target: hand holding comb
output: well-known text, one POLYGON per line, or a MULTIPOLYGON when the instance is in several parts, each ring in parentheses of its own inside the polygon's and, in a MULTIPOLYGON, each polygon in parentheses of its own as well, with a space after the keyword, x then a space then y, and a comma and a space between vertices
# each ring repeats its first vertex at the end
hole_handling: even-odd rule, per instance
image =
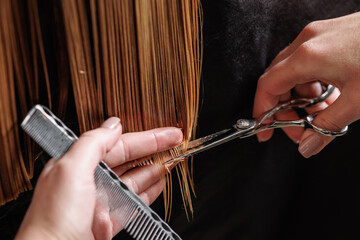
MULTIPOLYGON (((125 184, 103 161, 96 167, 95 174, 95 180, 97 195, 97 202, 109 210, 109 213, 112 219, 116 220, 119 225, 124 226, 124 229, 135 239, 180 239, 180 237, 153 211, 133 192, 125 184)), ((77 139, 76 135, 69 129, 55 116, 45 107, 38 105, 32 109, 24 120, 22 124, 23 129, 51 156, 56 159, 60 159, 77 139)))

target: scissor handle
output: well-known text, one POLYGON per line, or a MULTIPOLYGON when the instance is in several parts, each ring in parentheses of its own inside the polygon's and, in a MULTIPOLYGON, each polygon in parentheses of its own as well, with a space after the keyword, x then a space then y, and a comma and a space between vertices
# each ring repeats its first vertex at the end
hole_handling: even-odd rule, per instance
POLYGON ((306 125, 310 127, 315 131, 321 134, 326 136, 335 137, 342 136, 347 133, 348 129, 348 125, 342 129, 338 131, 332 131, 325 129, 319 127, 312 123, 317 113, 316 113, 305 116, 304 118, 293 120, 275 120, 269 123, 265 123, 260 125, 255 129, 253 133, 256 134, 265 130, 270 129, 278 128, 293 127, 305 127, 306 125))
POLYGON ((290 109, 297 109, 295 108, 302 109, 307 108, 324 101, 332 94, 335 88, 334 86, 330 85, 328 85, 326 91, 319 96, 314 98, 304 98, 294 99, 287 102, 283 103, 264 113, 257 118, 257 120, 258 126, 262 124, 265 120, 270 118, 271 117, 275 114, 282 111, 290 109))
POLYGON ((318 113, 311 114, 301 119, 284 121, 275 120, 269 123, 264 123, 265 120, 268 119, 278 112, 290 109, 302 109, 310 107, 318 103, 325 101, 334 91, 335 87, 331 85, 328 85, 326 91, 318 97, 309 99, 305 98, 294 99, 288 102, 279 105, 258 117, 257 120, 257 124, 254 130, 257 133, 263 131, 267 129, 276 128, 281 128, 293 126, 303 127, 307 124, 314 130, 320 134, 333 137, 340 136, 344 135, 348 130, 348 125, 342 129, 338 131, 332 131, 321 128, 313 124, 313 120, 318 113))

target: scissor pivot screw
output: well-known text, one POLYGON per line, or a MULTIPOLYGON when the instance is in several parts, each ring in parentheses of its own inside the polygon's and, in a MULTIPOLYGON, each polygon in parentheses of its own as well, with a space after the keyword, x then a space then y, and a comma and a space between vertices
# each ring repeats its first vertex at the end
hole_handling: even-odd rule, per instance
POLYGON ((238 121, 237 119, 236 127, 239 129, 247 129, 253 126, 254 124, 254 122, 248 119, 239 119, 238 121))

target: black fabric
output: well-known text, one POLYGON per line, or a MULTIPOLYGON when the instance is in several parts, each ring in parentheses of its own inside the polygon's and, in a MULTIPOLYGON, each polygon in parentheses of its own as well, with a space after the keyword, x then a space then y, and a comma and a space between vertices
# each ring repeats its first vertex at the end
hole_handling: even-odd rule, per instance
MULTIPOLYGON (((297 150, 297 146, 284 135, 281 130, 276 131, 274 136, 268 143, 258 143, 255 137, 234 141, 196 156, 194 162, 195 185, 197 197, 193 199, 195 210, 193 219, 188 222, 183 208, 179 189, 174 185, 173 209, 170 225, 184 239, 262 239, 266 240, 279 239, 359 239, 360 211, 360 196, 359 192, 360 180, 360 167, 357 137, 360 133, 360 123, 351 124, 349 134, 335 140, 318 155, 309 159, 303 159, 297 150)), ((257 81, 276 54, 290 43, 308 23, 315 20, 331 18, 352 13, 360 9, 360 0, 232 0, 212 1, 202 0, 204 15, 204 56, 203 61, 201 109, 199 119, 198 136, 203 136, 230 126, 239 118, 251 117, 253 101, 257 81)), ((22 199, 0 208, 1 222, 0 239, 7 239, 14 234, 29 201, 29 194, 23 194, 22 199)), ((152 206, 161 215, 163 211, 162 200, 160 197, 152 206)), ((121 233, 114 239, 130 239, 125 233, 121 233)))
MULTIPOLYGON (((173 206, 174 210, 170 224, 183 239, 359 239, 360 198, 359 193, 360 168, 357 136, 360 132, 360 124, 356 123, 351 126, 349 134, 337 139, 316 157, 305 159, 298 153, 297 146, 286 137, 281 130, 276 131, 274 137, 267 143, 258 143, 255 137, 232 142, 196 156, 194 162, 196 191, 194 219, 188 223, 179 202, 173 206)), ((304 27, 311 21, 336 17, 352 13, 360 9, 360 1, 317 0, 289 1, 273 0, 225 0, 221 1, 203 1, 204 21, 203 100, 199 120, 199 137, 228 127, 239 118, 251 117, 253 101, 257 80, 279 51, 291 43, 304 27)))

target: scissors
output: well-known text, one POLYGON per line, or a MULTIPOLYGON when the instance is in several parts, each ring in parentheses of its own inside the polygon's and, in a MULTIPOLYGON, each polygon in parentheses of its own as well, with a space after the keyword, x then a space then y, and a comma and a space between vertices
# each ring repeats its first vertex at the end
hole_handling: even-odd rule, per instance
POLYGON ((296 120, 281 120, 265 121, 277 113, 285 110, 294 109, 304 109, 324 101, 331 95, 335 88, 334 86, 328 84, 326 91, 321 95, 315 98, 308 99, 306 98, 293 99, 288 102, 283 103, 264 113, 255 119, 240 119, 234 124, 232 128, 223 130, 201 138, 189 142, 187 149, 184 153, 163 163, 164 165, 179 161, 204 151, 225 143, 237 138, 241 139, 252 136, 260 132, 270 129, 289 127, 295 126, 300 127, 308 126, 320 134, 327 136, 335 137, 344 135, 348 130, 348 125, 339 131, 330 131, 319 127, 313 124, 313 120, 319 112, 317 112, 296 120))

